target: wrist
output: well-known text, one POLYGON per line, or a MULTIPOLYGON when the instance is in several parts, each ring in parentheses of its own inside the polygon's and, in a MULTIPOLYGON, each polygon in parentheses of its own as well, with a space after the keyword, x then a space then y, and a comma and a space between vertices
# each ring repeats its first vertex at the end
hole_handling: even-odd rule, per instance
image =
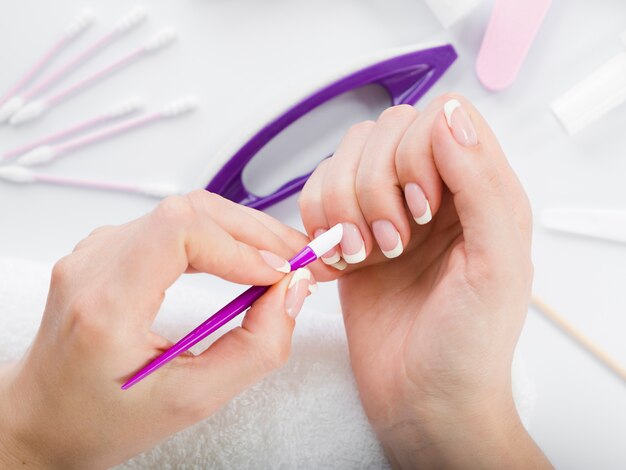
POLYGON ((18 432, 20 422, 19 411, 22 407, 23 401, 20 396, 14 393, 14 385, 17 376, 19 364, 17 362, 0 366, 0 468, 12 469, 15 468, 46 468, 47 466, 38 460, 33 453, 29 451, 23 440, 19 431, 18 432))
POLYGON ((491 403, 483 408, 462 409, 453 407, 445 409, 440 408, 434 413, 431 407, 427 413, 414 411, 405 415, 405 419, 386 429, 379 429, 378 433, 386 453, 393 467, 402 469, 421 468, 503 468, 552 468, 527 432, 522 423, 511 398, 510 403, 498 405, 491 403))

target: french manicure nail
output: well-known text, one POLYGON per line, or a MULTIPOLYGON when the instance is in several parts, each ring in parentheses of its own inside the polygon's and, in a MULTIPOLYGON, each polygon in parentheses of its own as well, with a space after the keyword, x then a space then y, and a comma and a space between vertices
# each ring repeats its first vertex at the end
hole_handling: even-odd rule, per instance
MULTIPOLYGON (((340 261, 341 257, 336 247, 334 247, 326 253, 321 257, 322 262, 328 265, 333 265, 340 261)), ((315 231, 314 236, 316 238, 323 234, 323 233, 327 231, 323 229, 319 229, 315 231)))
POLYGON ((417 224, 422 225, 426 224, 432 220, 432 214, 429 202, 420 186, 415 183, 408 183, 405 187, 404 191, 406 202, 413 217, 417 224))
POLYGON ((306 298, 311 292, 310 287, 312 276, 311 272, 305 268, 299 268, 294 272, 289 284, 285 299, 285 309, 287 314, 291 317, 295 319, 299 313, 306 298))
POLYGON ((387 220, 377 220, 372 223, 372 230, 375 238, 383 254, 388 258, 395 258, 401 255, 403 251, 403 244, 399 233, 391 222, 387 220))
POLYGON ((446 102, 444 106, 444 112, 447 123, 456 141, 461 145, 468 147, 477 145, 478 141, 476 130, 468 113, 463 108, 458 100, 453 99, 446 102))
POLYGON ((285 274, 290 272, 291 268, 287 260, 269 251, 263 250, 258 250, 261 256, 267 264, 277 271, 285 274))
POLYGON ((366 257, 365 245, 359 229, 354 223, 343 223, 343 231, 344 229, 343 237, 340 244, 344 260, 349 264, 355 264, 363 261, 366 257))
POLYGON ((340 259, 339 261, 331 265, 334 268, 340 271, 342 271, 346 269, 347 268, 347 264, 344 260, 340 259))

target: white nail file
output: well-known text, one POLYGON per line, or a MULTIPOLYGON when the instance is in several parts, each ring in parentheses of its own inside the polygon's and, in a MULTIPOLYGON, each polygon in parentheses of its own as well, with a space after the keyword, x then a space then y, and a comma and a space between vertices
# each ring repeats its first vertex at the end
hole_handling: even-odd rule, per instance
POLYGON ((545 209, 542 214, 542 225, 548 229, 602 239, 626 243, 626 210, 596 209, 545 209))

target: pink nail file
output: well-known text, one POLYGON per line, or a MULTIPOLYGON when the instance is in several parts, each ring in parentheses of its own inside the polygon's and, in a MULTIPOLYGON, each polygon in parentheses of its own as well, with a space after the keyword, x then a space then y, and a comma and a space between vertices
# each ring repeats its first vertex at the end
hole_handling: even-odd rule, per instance
POLYGON ((477 60, 476 69, 477 75, 482 84, 491 91, 497 91, 505 89, 513 83, 522 65, 547 12, 552 0, 496 0, 477 60))

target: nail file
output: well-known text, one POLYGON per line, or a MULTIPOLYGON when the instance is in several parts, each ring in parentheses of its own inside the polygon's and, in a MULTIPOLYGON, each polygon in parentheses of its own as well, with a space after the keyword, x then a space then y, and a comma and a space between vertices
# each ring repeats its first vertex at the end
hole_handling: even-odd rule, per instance
MULTIPOLYGON (((131 387, 201 341, 240 314, 245 311, 268 290, 271 286, 253 286, 237 297, 158 357, 152 361, 129 379, 121 388, 125 390, 131 387)), ((289 261, 290 266, 292 271, 305 267, 319 258, 341 242, 343 235, 343 225, 337 224, 312 241, 289 261)))
POLYGON ((624 243, 626 243, 626 210, 594 209, 545 209, 542 214, 542 223, 544 227, 553 230, 624 243))
POLYGON ((433 12, 443 26, 447 28, 471 12, 476 6, 485 0, 425 0, 426 3, 433 12))
POLYGON ((551 4, 551 0, 496 0, 477 60, 476 71, 479 80, 488 90, 497 91, 506 89, 513 83, 519 72, 538 31, 551 4))
POLYGON ((553 112, 567 132, 571 135, 579 131, 617 107, 626 102, 626 30, 620 36, 624 50, 605 63, 563 95, 554 101, 551 106, 553 112))

